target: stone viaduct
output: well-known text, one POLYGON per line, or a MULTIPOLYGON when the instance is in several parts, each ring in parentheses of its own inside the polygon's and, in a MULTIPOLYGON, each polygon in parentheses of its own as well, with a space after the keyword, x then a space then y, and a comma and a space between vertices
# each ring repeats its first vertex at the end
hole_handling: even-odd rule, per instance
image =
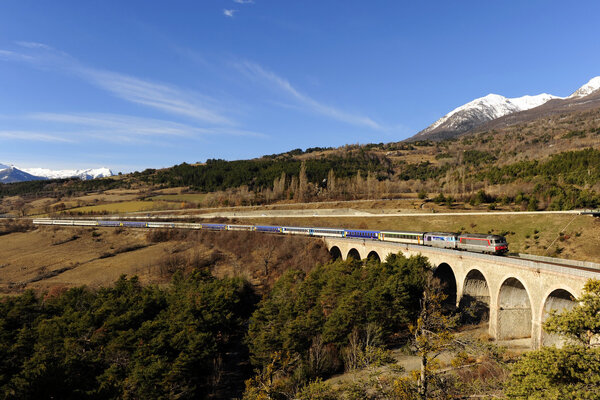
POLYGON ((543 331, 542 324, 551 309, 559 310, 568 309, 576 304, 573 299, 580 296, 585 282, 591 278, 600 278, 600 271, 584 270, 554 263, 548 258, 537 261, 510 257, 487 255, 454 250, 359 239, 331 238, 323 238, 332 255, 345 259, 351 257, 358 259, 374 257, 384 261, 388 254, 400 252, 408 257, 419 254, 427 257, 434 269, 434 275, 442 281, 450 300, 460 307, 468 299, 489 306, 489 335, 497 340, 531 338, 531 348, 537 348, 557 342, 561 339, 547 334, 543 331))

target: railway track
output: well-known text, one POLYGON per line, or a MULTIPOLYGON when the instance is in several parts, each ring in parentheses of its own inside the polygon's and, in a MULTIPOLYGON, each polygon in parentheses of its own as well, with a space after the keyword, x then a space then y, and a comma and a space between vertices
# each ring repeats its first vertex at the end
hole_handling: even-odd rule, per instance
POLYGON ((512 255, 508 255, 505 257, 518 260, 536 261, 541 263, 553 265, 574 269, 591 272, 598 273, 600 272, 600 267, 596 267, 576 265, 568 262, 570 260, 561 261, 561 259, 555 259, 551 261, 545 260, 533 260, 529 258, 521 257, 512 255))

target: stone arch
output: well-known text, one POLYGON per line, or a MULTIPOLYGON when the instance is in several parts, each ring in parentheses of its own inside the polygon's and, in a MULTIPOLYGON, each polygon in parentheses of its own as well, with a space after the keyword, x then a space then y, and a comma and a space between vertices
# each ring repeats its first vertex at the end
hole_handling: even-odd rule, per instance
POLYGON ((336 246, 332 246, 330 250, 329 251, 330 254, 333 259, 336 260, 343 257, 340 249, 336 246))
POLYGON ((361 260, 361 258, 360 254, 358 250, 354 248, 350 249, 347 255, 346 259, 351 258, 355 259, 356 260, 361 260))
POLYGON ((463 290, 459 306, 463 317, 463 322, 475 324, 485 321, 489 321, 490 307, 490 302, 491 296, 488 281, 480 270, 476 269, 472 269, 467 274, 464 281, 463 290))
POLYGON ((373 250, 367 254, 367 259, 371 259, 376 260, 379 262, 381 262, 381 258, 378 253, 377 251, 373 250))
POLYGON ((497 331, 497 339, 502 340, 528 338, 532 338, 532 306, 529 293, 523 284, 518 278, 510 277, 503 281, 499 291, 498 298, 497 331))
POLYGON ((442 305, 446 308, 455 308, 457 301, 457 285, 456 276, 453 270, 448 263, 440 263, 435 269, 433 274, 434 278, 439 279, 444 293, 447 296, 442 305))
MULTIPOLYGON (((561 312, 570 310, 577 305, 575 297, 570 290, 561 288, 559 288, 552 291, 546 296, 542 310, 541 320, 542 324, 547 318, 551 310, 556 310, 560 313, 561 312)), ((564 344, 564 340, 560 335, 554 334, 549 334, 544 331, 542 326, 541 333, 541 346, 548 346, 555 345, 560 347, 564 344)))

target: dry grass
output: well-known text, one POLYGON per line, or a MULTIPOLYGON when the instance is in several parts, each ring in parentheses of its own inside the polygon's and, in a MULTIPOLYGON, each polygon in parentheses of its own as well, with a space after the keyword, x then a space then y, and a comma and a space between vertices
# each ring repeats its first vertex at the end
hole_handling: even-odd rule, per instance
POLYGON ((61 227, 41 227, 36 229, 23 232, 14 231, 0 237, 0 293, 15 294, 29 288, 42 292, 80 285, 95 287, 111 285, 122 274, 139 276, 142 283, 165 283, 177 271, 189 272, 192 268, 210 268, 215 276, 243 276, 259 289, 271 286, 284 271, 291 268, 299 268, 308 272, 318 262, 325 262, 331 258, 323 242, 317 239, 289 237, 248 232, 208 232, 171 230, 167 231, 153 231, 129 229, 61 227))
POLYGON ((206 195, 204 194, 163 194, 165 195, 160 195, 150 198, 150 200, 157 201, 180 202, 186 202, 197 203, 201 202, 205 199, 206 195))
POLYGON ((180 208, 172 203, 161 201, 144 201, 138 200, 136 201, 129 201, 82 207, 72 208, 67 211, 70 213, 96 213, 100 214, 105 213, 120 213, 137 212, 161 210, 172 208, 180 208))

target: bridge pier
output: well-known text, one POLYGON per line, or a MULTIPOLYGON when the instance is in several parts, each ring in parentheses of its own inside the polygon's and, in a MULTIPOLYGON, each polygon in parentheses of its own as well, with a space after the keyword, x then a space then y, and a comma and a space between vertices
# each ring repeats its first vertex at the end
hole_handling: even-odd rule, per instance
POLYGON ((543 321, 550 310, 568 309, 576 304, 572 299, 580 296, 584 283, 591 278, 600 279, 600 272, 578 270, 541 261, 525 260, 445 249, 370 240, 339 238, 323 238, 329 250, 336 247, 344 260, 351 251, 362 259, 375 252, 383 262, 390 253, 401 253, 408 257, 420 254, 428 258, 434 270, 446 270, 442 277, 446 280, 446 284, 454 291, 456 306, 461 307, 468 299, 489 305, 489 333, 492 338, 499 340, 514 338, 531 338, 531 347, 536 348, 553 343, 560 344, 561 339, 548 336, 543 330, 543 321))

